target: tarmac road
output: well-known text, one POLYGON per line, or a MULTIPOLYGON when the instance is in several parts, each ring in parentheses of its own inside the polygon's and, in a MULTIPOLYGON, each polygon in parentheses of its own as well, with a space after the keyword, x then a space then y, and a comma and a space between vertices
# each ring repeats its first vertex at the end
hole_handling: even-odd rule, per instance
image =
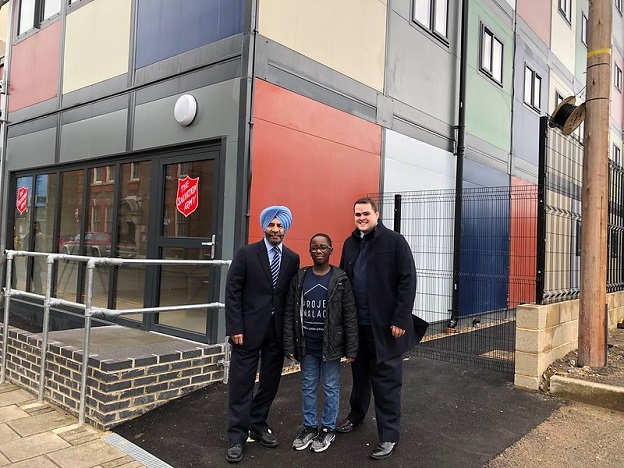
MULTIPOLYGON (((559 430, 571 430, 575 435, 565 447, 580 446, 581 439, 591 439, 595 429, 578 430, 588 413, 577 417, 575 407, 564 401, 513 388, 512 375, 460 364, 443 362, 420 357, 410 357, 404 363, 402 438, 396 453, 389 460, 375 461, 368 456, 378 441, 372 406, 364 424, 349 434, 338 434, 336 440, 328 450, 322 453, 292 451, 291 443, 301 430, 300 378, 299 373, 284 375, 268 421, 281 443, 276 449, 268 449, 254 442, 245 445, 245 458, 238 466, 289 467, 354 467, 373 466, 412 467, 481 467, 491 462, 491 467, 518 466, 572 466, 554 453, 550 459, 545 457, 559 430), (551 462, 537 462, 538 457, 551 462)), ((227 386, 216 384, 158 408, 141 417, 114 428, 115 432, 176 468, 231 466, 225 462, 224 455, 227 445, 227 386)), ((342 368, 341 417, 348 411, 348 396, 351 383, 350 370, 345 363, 342 368)), ((624 426, 612 434, 621 439, 624 426)), ((572 449, 563 448, 567 455, 577 456, 572 449)), ((600 466, 586 463, 578 467, 600 466)))

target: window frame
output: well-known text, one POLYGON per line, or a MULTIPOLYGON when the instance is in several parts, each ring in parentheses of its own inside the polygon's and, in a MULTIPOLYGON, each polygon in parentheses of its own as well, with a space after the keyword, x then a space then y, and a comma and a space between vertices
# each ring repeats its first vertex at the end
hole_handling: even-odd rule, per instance
POLYGON ((504 44, 483 22, 481 25, 480 46, 479 69, 493 81, 500 86, 503 87, 504 55, 504 44), (500 80, 494 72, 495 60, 495 44, 500 44, 500 66, 498 71, 500 72, 500 80), (486 35, 489 39, 489 50, 485 52, 486 42, 485 44, 486 35), (489 68, 485 67, 485 62, 489 55, 489 68))
POLYGON ((621 148, 615 143, 613 143, 612 148, 612 156, 611 158, 612 162, 618 166, 622 166, 621 155, 621 148))
POLYGON ((567 22, 571 25, 572 23, 572 0, 559 0, 558 5, 558 10, 559 12, 567 22))
POLYGON ((40 29, 42 24, 55 17, 60 15, 63 9, 63 0, 58 0, 58 9, 56 9, 51 13, 46 15, 46 2, 51 0, 21 0, 19 6, 17 32, 17 37, 21 36, 35 29, 40 29), (22 23, 25 18, 22 13, 24 5, 32 6, 32 12, 28 12, 29 19, 32 19, 32 23, 28 23, 29 28, 25 29, 22 27, 22 23))
POLYGON ((614 75, 613 77, 615 89, 616 88, 621 94, 622 90, 622 70, 618 65, 617 63, 614 63, 614 75))
POLYGON ((412 2, 411 21, 422 27, 437 38, 448 44, 449 18, 449 0, 413 0, 412 2), (419 19, 417 16, 417 8, 419 3, 428 3, 427 19, 424 22, 424 18, 419 19), (438 18, 439 6, 442 3, 444 7, 444 31, 439 30, 438 18))
POLYGON ((588 23, 588 16, 584 13, 586 12, 582 12, 581 27, 581 42, 587 47, 587 43, 588 23))
POLYGON ((622 4, 622 0, 615 0, 615 5, 616 9, 621 16, 623 13, 622 4))
POLYGON ((540 112, 541 108, 542 78, 535 70, 525 63, 525 70, 524 77, 525 81, 524 86, 524 103, 528 106, 535 111, 540 112), (530 86, 528 100, 527 99, 527 75, 530 75, 530 86), (539 89, 536 96, 536 83, 539 83, 539 89), (537 98, 537 103, 535 102, 537 98))

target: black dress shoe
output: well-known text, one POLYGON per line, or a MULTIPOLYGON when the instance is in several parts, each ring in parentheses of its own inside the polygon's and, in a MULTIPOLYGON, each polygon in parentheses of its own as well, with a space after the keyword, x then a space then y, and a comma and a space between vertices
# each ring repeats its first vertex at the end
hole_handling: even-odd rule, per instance
POLYGON ((375 449, 371 454, 371 458, 378 460, 384 459, 390 457, 394 451, 398 443, 392 442, 380 442, 375 449))
POLYGON ((240 462, 243 458, 243 444, 237 443, 230 446, 226 452, 226 461, 230 463, 236 463, 240 462))
POLYGON ((249 435, 251 439, 259 442, 266 447, 270 448, 274 448, 278 446, 279 442, 275 436, 272 433, 271 429, 267 428, 261 432, 257 432, 253 430, 251 430, 249 435))
POLYGON ((343 422, 339 423, 335 429, 337 432, 342 433, 346 433, 350 432, 362 423, 360 422, 356 423, 346 418, 343 422))

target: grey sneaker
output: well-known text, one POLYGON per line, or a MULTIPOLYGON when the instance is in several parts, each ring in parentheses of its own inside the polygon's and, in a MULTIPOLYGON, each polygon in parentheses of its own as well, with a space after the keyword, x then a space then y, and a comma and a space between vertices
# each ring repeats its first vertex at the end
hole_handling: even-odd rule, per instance
POLYGON ((311 447, 311 451, 316 452, 322 452, 326 450, 335 439, 335 431, 327 428, 323 427, 316 437, 314 439, 311 447))
POLYGON ((318 429, 315 427, 305 427, 301 433, 294 441, 292 445, 292 448, 299 451, 307 448, 313 441, 318 434, 318 429))

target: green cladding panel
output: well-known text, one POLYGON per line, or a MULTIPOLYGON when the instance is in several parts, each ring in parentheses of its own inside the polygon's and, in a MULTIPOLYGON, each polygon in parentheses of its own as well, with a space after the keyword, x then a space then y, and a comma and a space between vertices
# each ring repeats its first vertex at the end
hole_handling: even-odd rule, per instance
POLYGON ((467 89, 466 104, 466 126, 467 132, 477 138, 497 147, 506 152, 510 152, 513 78, 513 51, 514 45, 511 18, 505 19, 504 16, 488 7, 485 1, 471 1, 469 9, 467 89), (482 39, 484 27, 497 40, 502 44, 502 79, 500 83, 493 79, 482 67, 482 39))

